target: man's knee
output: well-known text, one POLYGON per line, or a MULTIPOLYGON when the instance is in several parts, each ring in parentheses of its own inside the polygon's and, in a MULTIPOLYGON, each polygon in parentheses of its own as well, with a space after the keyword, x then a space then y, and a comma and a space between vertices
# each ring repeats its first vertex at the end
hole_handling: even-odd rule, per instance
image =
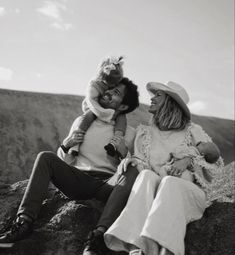
POLYGON ((126 172, 124 174, 125 177, 129 179, 136 179, 137 175, 138 177, 139 172, 136 167, 134 167, 130 165, 129 165, 126 172))
POLYGON ((47 151, 43 151, 39 153, 38 153, 36 161, 41 162, 47 162, 47 163, 51 162, 55 160, 55 158, 57 158, 56 154, 53 152, 47 151))
POLYGON ((134 183, 139 173, 136 167, 130 166, 128 166, 127 171, 123 173, 121 177, 118 182, 118 184, 123 186, 125 186, 123 185, 128 186, 132 187, 132 186, 134 183))

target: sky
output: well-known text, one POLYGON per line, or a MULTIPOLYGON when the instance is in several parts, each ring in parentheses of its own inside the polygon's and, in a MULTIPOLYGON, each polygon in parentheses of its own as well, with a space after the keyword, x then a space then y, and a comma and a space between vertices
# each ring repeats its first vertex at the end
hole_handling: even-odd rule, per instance
POLYGON ((192 113, 223 118, 234 119, 234 0, 228 0, 92 0, 0 0, 0 88, 28 91, 84 95, 90 80, 96 76, 98 65, 104 57, 121 55, 125 55, 124 74, 139 86, 140 102, 150 104, 150 99, 145 87, 147 82, 152 81, 164 82, 173 81, 178 83, 185 87, 191 97, 189 106, 192 113))

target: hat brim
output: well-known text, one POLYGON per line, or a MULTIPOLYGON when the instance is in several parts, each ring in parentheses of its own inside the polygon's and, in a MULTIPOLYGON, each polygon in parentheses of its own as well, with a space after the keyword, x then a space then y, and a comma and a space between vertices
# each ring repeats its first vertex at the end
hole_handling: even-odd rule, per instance
POLYGON ((166 84, 155 82, 149 82, 146 87, 147 87, 147 91, 153 96, 158 90, 162 90, 163 91, 175 100, 179 105, 189 119, 191 119, 191 114, 189 109, 187 105, 181 98, 178 94, 173 91, 172 90, 172 89, 165 85, 166 84))

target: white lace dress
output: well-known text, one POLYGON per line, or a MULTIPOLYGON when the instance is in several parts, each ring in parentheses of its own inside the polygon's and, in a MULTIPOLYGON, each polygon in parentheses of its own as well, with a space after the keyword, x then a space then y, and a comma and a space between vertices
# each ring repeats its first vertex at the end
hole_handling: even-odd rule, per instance
POLYGON ((155 125, 147 126, 142 125, 138 127, 135 141, 135 157, 137 157, 144 170, 140 172, 133 187, 127 204, 120 216, 108 230, 105 234, 105 242, 110 249, 118 251, 129 251, 130 243, 142 249, 146 255, 157 255, 155 242, 168 249, 176 255, 184 255, 184 240, 187 223, 201 218, 205 209, 209 202, 207 198, 207 193, 209 190, 210 184, 204 176, 204 172, 212 174, 224 164, 221 158, 215 164, 209 164, 201 157, 194 155, 193 147, 200 141, 211 141, 211 138, 204 132, 200 126, 191 123, 183 131, 160 131, 155 125), (194 158, 194 163, 195 171, 194 176, 197 181, 197 185, 191 182, 176 177, 168 176, 161 178, 157 173, 160 168, 169 161, 170 155, 178 146, 182 146, 184 144, 188 146, 188 155, 194 158))

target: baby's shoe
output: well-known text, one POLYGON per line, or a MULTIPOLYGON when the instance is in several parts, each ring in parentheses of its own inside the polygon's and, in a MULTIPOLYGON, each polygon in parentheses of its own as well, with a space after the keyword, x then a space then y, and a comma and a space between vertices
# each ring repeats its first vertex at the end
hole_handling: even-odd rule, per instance
POLYGON ((104 147, 108 155, 114 157, 116 155, 117 151, 115 144, 114 144, 111 142, 105 146, 104 147))

